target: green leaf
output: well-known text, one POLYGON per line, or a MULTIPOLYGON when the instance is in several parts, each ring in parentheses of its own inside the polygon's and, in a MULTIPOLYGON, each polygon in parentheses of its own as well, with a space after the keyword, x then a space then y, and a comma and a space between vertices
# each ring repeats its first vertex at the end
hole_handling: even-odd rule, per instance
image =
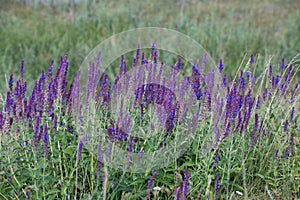
POLYGON ((64 153, 69 155, 73 155, 76 149, 76 147, 72 146, 67 147, 64 151, 64 153))
POLYGON ((52 189, 54 190, 50 190, 46 195, 46 196, 58 193, 61 191, 57 189, 52 189))
POLYGON ((68 186, 68 183, 64 183, 61 188, 60 194, 63 195, 65 194, 68 186))
POLYGON ((255 175, 263 179, 264 179, 264 176, 260 174, 256 173, 255 175))

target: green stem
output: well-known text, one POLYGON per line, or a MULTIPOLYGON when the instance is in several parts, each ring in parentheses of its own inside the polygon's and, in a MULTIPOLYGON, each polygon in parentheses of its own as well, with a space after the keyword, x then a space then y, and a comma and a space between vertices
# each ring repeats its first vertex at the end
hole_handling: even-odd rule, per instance
POLYGON ((242 159, 243 157, 242 163, 242 167, 243 179, 244 195, 244 199, 247 200, 248 200, 247 184, 246 179, 246 172, 245 161, 246 163, 245 156, 245 133, 243 133, 242 136, 242 159))
POLYGON ((226 198, 229 199, 229 190, 230 174, 230 170, 231 166, 230 163, 231 159, 231 155, 233 144, 233 139, 231 139, 230 147, 229 152, 227 163, 227 177, 226 192, 226 198))
POLYGON ((45 178, 44 180, 45 174, 46 160, 45 156, 43 159, 44 163, 43 161, 43 196, 44 200, 46 199, 45 196, 46 198, 45 191, 45 178))

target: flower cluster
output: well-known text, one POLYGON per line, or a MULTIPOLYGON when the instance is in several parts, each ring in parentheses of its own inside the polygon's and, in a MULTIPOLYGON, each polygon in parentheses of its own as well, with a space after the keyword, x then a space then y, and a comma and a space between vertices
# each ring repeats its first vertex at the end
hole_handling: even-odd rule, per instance
MULTIPOLYGON (((191 74, 179 79, 178 75, 183 67, 183 60, 179 57, 175 66, 167 68, 164 63, 158 63, 158 52, 153 44, 151 48, 150 60, 146 59, 146 54, 137 50, 130 69, 123 54, 116 79, 110 82, 108 74, 100 74, 100 53, 95 63, 90 63, 87 82, 85 86, 80 85, 80 70, 76 73, 74 81, 68 85, 67 75, 69 70, 68 56, 61 57, 55 74, 53 73, 54 61, 51 62, 47 73, 43 72, 35 83, 31 92, 27 95, 28 90, 26 81, 24 79, 24 60, 21 61, 20 70, 20 77, 15 81, 13 74, 9 78, 4 108, 0 113, 0 132, 9 136, 16 133, 21 138, 20 133, 25 126, 29 129, 32 148, 36 155, 41 148, 44 157, 48 157, 52 136, 64 131, 71 132, 77 136, 81 133, 75 131, 74 124, 84 124, 83 114, 92 105, 96 105, 97 110, 104 111, 100 120, 105 130, 102 136, 109 143, 108 154, 112 153, 113 144, 126 141, 127 149, 126 167, 131 161, 131 156, 134 151, 138 150, 137 162, 144 153, 140 147, 141 143, 139 136, 130 134, 135 119, 142 121, 147 121, 147 115, 151 105, 157 116, 157 125, 151 118, 149 124, 152 131, 159 125, 163 125, 164 138, 175 132, 178 124, 186 122, 190 132, 192 126, 204 126, 199 116, 204 120, 211 118, 208 123, 212 128, 211 150, 215 153, 212 169, 216 170, 222 154, 218 146, 231 135, 244 136, 248 141, 249 149, 254 148, 262 139, 279 130, 281 139, 279 149, 274 149, 274 158, 278 159, 281 155, 285 160, 293 156, 296 133, 293 129, 297 123, 295 102, 299 96, 299 85, 293 83, 293 64, 286 65, 282 58, 277 75, 274 66, 270 65, 265 72, 267 78, 265 87, 257 83, 258 78, 252 71, 255 56, 250 56, 249 63, 250 71, 244 70, 239 71, 235 79, 224 72, 224 61, 220 59, 217 72, 213 69, 206 73, 206 56, 203 57, 201 67, 196 60, 191 68, 191 74), (281 113, 286 115, 282 120, 278 119, 279 128, 275 129, 269 120, 264 120, 273 117, 272 109, 284 101, 291 105, 281 113), (196 110, 194 116, 186 116, 191 104, 196 103, 196 110), (140 117, 131 119, 132 110, 140 112, 140 117), (86 86, 86 93, 82 95, 80 90, 86 86), (114 120, 112 115, 115 111, 118 117, 114 120), (225 91, 223 96, 221 90, 225 91), (184 121, 185 116, 188 120, 184 121)), ((175 189, 174 193, 175 199, 186 199, 188 194, 190 175, 186 166, 184 174, 184 178, 175 189)), ((88 141, 88 137, 82 137, 77 146, 76 163, 81 160, 83 147, 88 141)), ((98 144, 97 165, 96 172, 99 180, 101 165, 103 158, 101 144, 98 144)), ((221 173, 215 172, 215 198, 217 198, 221 189, 220 182, 221 173)), ((155 171, 148 183, 147 198, 150 199, 150 191, 157 173, 155 171)), ((160 146, 164 147, 164 141, 160 141, 160 146)))

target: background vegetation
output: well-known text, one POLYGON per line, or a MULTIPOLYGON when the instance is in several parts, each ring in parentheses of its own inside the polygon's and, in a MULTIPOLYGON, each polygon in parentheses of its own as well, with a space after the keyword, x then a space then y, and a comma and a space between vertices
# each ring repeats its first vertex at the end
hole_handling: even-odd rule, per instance
POLYGON ((136 1, 122 0, 93 0, 83 1, 79 4, 61 3, 65 1, 52 0, 47 3, 37 3, 44 1, 30 0, 23 0, 14 1, 0 0, 0 78, 1 82, 0 91, 4 89, 4 77, 17 72, 21 59, 25 58, 27 69, 25 74, 26 80, 36 80, 41 70, 46 70, 51 60, 56 59, 68 52, 71 66, 70 70, 73 75, 89 51, 102 41, 114 34, 134 28, 152 26, 169 28, 177 30, 190 36, 201 44, 213 57, 216 61, 222 56, 226 71, 234 73, 245 54, 259 54, 261 58, 261 67, 270 56, 274 56, 273 60, 278 63, 283 55, 288 61, 299 52, 300 40, 300 2, 296 0, 280 1, 257 0, 251 1, 226 0, 222 1, 214 0, 210 1, 204 0, 199 1, 195 0, 167 0, 163 1, 155 0, 136 1))

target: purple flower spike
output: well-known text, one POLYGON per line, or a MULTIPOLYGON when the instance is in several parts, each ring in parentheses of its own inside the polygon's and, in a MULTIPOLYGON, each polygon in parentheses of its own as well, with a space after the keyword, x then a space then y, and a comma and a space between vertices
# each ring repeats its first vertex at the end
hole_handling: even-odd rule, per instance
POLYGON ((106 74, 104 74, 102 81, 102 83, 100 91, 101 96, 105 96, 104 95, 107 89, 108 75, 106 74))
POLYGON ((258 115, 256 112, 255 115, 254 128, 252 133, 250 145, 253 146, 255 142, 256 138, 256 134, 258 126, 258 115))
POLYGON ((12 91, 14 79, 13 80, 13 76, 11 73, 8 83, 10 91, 12 91))
POLYGON ((256 109, 260 109, 260 97, 259 95, 256 103, 256 109))
POLYGON ((2 111, 0 111, 0 130, 2 130, 4 123, 4 117, 2 111))
POLYGON ((188 192, 188 184, 190 183, 188 183, 190 176, 190 174, 188 172, 188 168, 189 167, 185 166, 185 173, 184 177, 183 188, 182 187, 183 191, 182 192, 185 198, 188 192))
POLYGON ((292 109, 290 117, 290 122, 292 122, 294 118, 294 114, 295 108, 293 106, 292 109))
POLYGON ((286 160, 288 158, 289 154, 289 148, 287 146, 284 151, 284 160, 286 160))
POLYGON ((295 145, 294 138, 294 132, 292 132, 290 136, 290 155, 292 155, 293 151, 294 143, 295 145))
POLYGON ((150 199, 150 193, 153 183, 155 176, 156 178, 157 172, 155 171, 152 176, 151 178, 148 182, 147 192, 146 197, 147 200, 150 199))
POLYGON ((151 57, 155 57, 155 51, 156 45, 153 43, 151 47, 151 57))
POLYGON ((129 142, 129 146, 127 154, 126 163, 126 169, 128 167, 131 155, 133 148, 133 138, 135 137, 131 136, 130 137, 129 142))
POLYGON ((47 130, 47 126, 45 123, 43 127, 44 131, 43 129, 44 135, 44 139, 43 137, 44 145, 44 157, 47 157, 48 155, 48 146, 49 138, 47 130))
POLYGON ((30 191, 29 193, 28 189, 26 189, 26 196, 27 200, 30 200, 30 191))
POLYGON ((227 76, 228 75, 224 74, 223 79, 223 84, 226 88, 227 86, 227 76))
POLYGON ((78 145, 77 154, 77 163, 78 163, 81 157, 82 150, 83 148, 84 142, 83 138, 82 138, 79 143, 78 145))
POLYGON ((213 161, 213 166, 214 168, 217 164, 219 160, 219 155, 218 150, 217 148, 215 155, 214 162, 213 161))
POLYGON ((136 61, 137 63, 138 61, 138 60, 140 57, 140 44, 137 45, 136 53, 136 57, 135 55, 136 61))
POLYGON ((218 192, 219 194, 220 184, 219 175, 220 174, 216 173, 215 180, 215 199, 218 199, 218 192))
POLYGON ((254 63, 254 56, 255 55, 251 54, 250 59, 250 64, 254 63))
POLYGON ((284 126, 284 132, 287 132, 288 126, 288 120, 286 120, 284 126))
POLYGON ((53 59, 50 63, 50 65, 48 69, 48 76, 52 77, 52 73, 54 60, 53 59))
POLYGON ((219 69, 221 73, 223 69, 224 67, 224 65, 221 58, 220 60, 219 65, 219 69))
POLYGON ((178 61, 176 67, 177 69, 181 69, 182 67, 182 61, 180 57, 178 57, 178 61))
POLYGON ((265 89, 263 95, 263 100, 265 101, 268 94, 268 89, 265 89))
POLYGON ((23 81, 24 79, 24 59, 22 59, 20 66, 20 80, 23 81))
POLYGON ((280 69, 282 70, 285 66, 285 62, 283 57, 280 65, 280 69))
POLYGON ((279 153, 278 149, 277 149, 274 155, 274 159, 277 160, 278 158, 278 151, 279 153))
MULTIPOLYGON (((147 59, 145 59, 145 55, 144 51, 142 52, 141 63, 142 65, 146 63, 147 63, 147 59)), ((137 59, 136 62, 137 64, 137 59)))

